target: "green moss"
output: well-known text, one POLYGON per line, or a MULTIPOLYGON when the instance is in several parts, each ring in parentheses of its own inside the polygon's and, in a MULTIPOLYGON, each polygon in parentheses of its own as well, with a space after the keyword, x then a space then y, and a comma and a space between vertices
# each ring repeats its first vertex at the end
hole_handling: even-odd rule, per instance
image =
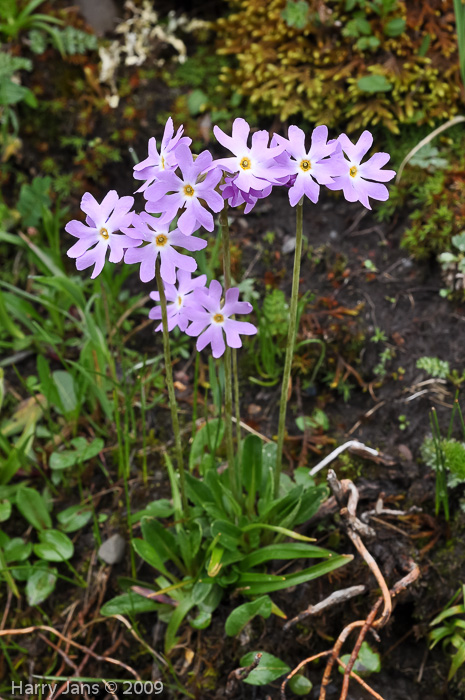
POLYGON ((400 123, 429 124, 449 118, 461 109, 460 81, 452 0, 433 0, 428 4, 397 1, 387 3, 329 0, 319 4, 316 12, 309 6, 306 23, 286 21, 287 0, 229 0, 233 13, 217 22, 218 54, 235 56, 235 65, 223 67, 222 78, 225 93, 234 91, 247 96, 258 114, 272 116, 279 114, 281 121, 299 115, 312 122, 344 126, 350 131, 381 123, 394 133, 398 133, 400 123))

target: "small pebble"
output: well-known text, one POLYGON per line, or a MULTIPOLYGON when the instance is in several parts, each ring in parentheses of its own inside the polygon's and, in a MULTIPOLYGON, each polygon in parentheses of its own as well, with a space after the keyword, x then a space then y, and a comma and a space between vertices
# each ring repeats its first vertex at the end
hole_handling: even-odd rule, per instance
POLYGON ((283 245, 281 250, 283 254, 289 254, 295 251, 296 243, 296 238, 294 237, 286 237, 286 238, 283 245))
POLYGON ((107 564, 112 565, 121 562, 124 556, 126 545, 124 538, 120 534, 116 533, 102 543, 98 551, 98 556, 107 564))

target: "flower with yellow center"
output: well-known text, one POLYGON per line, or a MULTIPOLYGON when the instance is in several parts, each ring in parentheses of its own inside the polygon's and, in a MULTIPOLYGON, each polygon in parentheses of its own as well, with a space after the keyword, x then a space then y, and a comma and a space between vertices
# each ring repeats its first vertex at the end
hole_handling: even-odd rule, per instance
POLYGON ((165 284, 174 284, 176 280, 176 268, 192 273, 197 267, 197 263, 193 258, 178 251, 178 247, 194 252, 203 249, 208 244, 205 240, 192 236, 187 236, 177 229, 170 230, 170 222, 155 218, 144 212, 135 216, 131 229, 126 229, 125 233, 138 238, 148 244, 132 248, 125 253, 125 262, 129 264, 140 263, 140 279, 144 282, 150 282, 155 276, 155 268, 158 257, 160 261, 160 274, 165 284))
POLYGON ((137 192, 143 192, 152 184, 157 181, 160 173, 165 173, 173 170, 178 166, 176 150, 179 145, 190 145, 192 139, 182 136, 183 130, 182 126, 174 134, 174 126, 171 116, 166 123, 163 136, 157 147, 157 140, 153 137, 149 139, 148 146, 148 157, 134 166, 134 175, 135 179, 145 181, 137 192))
POLYGON ((111 190, 105 196, 100 204, 90 193, 85 193, 82 198, 81 207, 87 218, 85 223, 75 220, 68 222, 64 229, 78 240, 73 245, 68 251, 68 256, 76 259, 76 266, 79 271, 94 266, 91 277, 95 278, 102 270, 105 263, 107 251, 109 251, 109 262, 116 263, 121 261, 125 250, 140 244, 140 240, 118 232, 130 226, 135 213, 131 211, 134 201, 133 197, 119 197, 115 190, 111 190))
MULTIPOLYGON (((186 313, 186 309, 192 302, 192 293, 195 289, 204 287, 206 280, 205 274, 198 277, 192 278, 190 273, 180 269, 177 272, 177 280, 176 285, 172 284, 164 284, 167 306, 168 331, 172 331, 177 326, 184 332, 189 322, 186 313)), ((155 331, 162 331, 161 315, 161 307, 159 304, 150 310, 149 314, 149 318, 161 322, 155 327, 155 331)), ((160 302, 160 296, 158 291, 150 293, 150 298, 157 302, 160 302)))
POLYGON ((289 199, 291 206, 296 206, 306 195, 314 204, 318 201, 321 185, 326 185, 333 182, 333 176, 346 172, 344 163, 335 157, 337 142, 328 142, 328 128, 323 125, 316 127, 311 134, 310 149, 306 143, 307 137, 303 130, 292 124, 288 130, 288 139, 275 133, 272 143, 278 143, 285 147, 287 158, 286 164, 289 180, 289 199))
POLYGON ((189 236, 201 226, 210 231, 214 231, 214 220, 210 210, 217 212, 223 208, 224 204, 223 197, 214 189, 223 175, 219 169, 209 169, 212 164, 212 156, 208 151, 204 151, 198 155, 194 161, 192 153, 187 146, 181 145, 176 148, 179 176, 176 172, 168 170, 159 174, 156 182, 145 190, 146 206, 146 212, 163 214, 163 219, 172 221, 178 214, 177 226, 182 233, 189 236))
POLYGON ((185 329, 188 336, 199 336, 196 345, 198 351, 204 349, 207 345, 211 345, 213 357, 217 358, 223 355, 227 344, 230 348, 239 348, 242 344, 241 335, 253 335, 258 331, 253 324, 244 321, 240 321, 230 317, 239 314, 250 313, 252 307, 251 303, 239 301, 239 288, 231 288, 225 291, 224 298, 224 303, 222 303, 223 291, 221 284, 216 280, 212 280, 208 288, 194 290, 191 303, 185 306, 185 314, 192 323, 185 329))
POLYGON ((167 236, 163 234, 158 234, 155 239, 157 247, 163 247, 167 244, 168 240, 167 236))
POLYGON ((251 196, 255 196, 254 192, 262 193, 265 189, 269 192, 269 187, 280 183, 278 179, 287 176, 287 169, 274 159, 283 153, 284 148, 280 146, 269 147, 269 132, 263 130, 254 132, 251 138, 251 146, 248 145, 250 132, 250 126, 243 118, 236 118, 232 126, 232 136, 229 136, 216 126, 213 131, 218 141, 235 155, 231 157, 221 158, 214 162, 216 166, 235 176, 234 181, 234 188, 243 193, 247 194, 253 191, 251 196))

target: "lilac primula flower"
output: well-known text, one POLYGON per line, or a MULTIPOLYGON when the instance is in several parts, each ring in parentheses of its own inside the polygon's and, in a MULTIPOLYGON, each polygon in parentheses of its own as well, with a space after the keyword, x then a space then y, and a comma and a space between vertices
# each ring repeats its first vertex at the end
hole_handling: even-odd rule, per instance
POLYGON ((174 136, 174 130, 173 121, 171 117, 166 122, 164 133, 160 145, 160 153, 158 153, 156 141, 154 137, 150 138, 148 144, 148 157, 139 163, 134 168, 134 178, 138 180, 145 180, 144 184, 136 192, 144 192, 154 181, 158 179, 159 174, 169 170, 175 169, 178 165, 176 153, 177 147, 181 145, 189 146, 192 143, 190 137, 183 137, 183 125, 179 128, 174 136))
POLYGON ((105 262, 107 249, 110 248, 109 262, 116 263, 122 260, 125 249, 139 245, 141 241, 115 232, 130 226, 135 215, 131 210, 135 199, 129 195, 119 198, 116 191, 112 190, 107 193, 100 205, 90 193, 84 193, 81 202, 81 208, 87 216, 85 224, 77 220, 72 220, 66 224, 65 230, 79 240, 67 251, 68 256, 76 259, 76 266, 79 271, 94 265, 91 278, 98 276, 102 270, 105 262))
POLYGON ((334 182, 333 176, 344 174, 346 170, 345 161, 340 152, 340 147, 335 140, 327 144, 328 132, 327 127, 322 125, 315 128, 312 132, 310 149, 307 151, 305 144, 305 134, 298 126, 290 126, 288 132, 288 140, 275 133, 272 143, 284 145, 289 158, 287 164, 289 175, 294 176, 290 183, 289 198, 291 206, 295 206, 305 194, 313 203, 317 203, 320 189, 320 184, 327 185, 334 182))
POLYGON ((246 204, 244 211, 247 215, 253 208, 259 199, 267 197, 272 192, 272 185, 268 184, 261 190, 250 189, 249 192, 244 192, 237 187, 235 183, 235 177, 225 177, 225 184, 219 186, 222 193, 223 198, 228 201, 229 205, 234 208, 243 204, 246 204))
POLYGON ((346 158, 344 159, 345 173, 336 178, 334 183, 326 186, 333 191, 342 189, 346 200, 351 202, 360 201, 366 208, 371 209, 369 197, 381 201, 386 201, 389 196, 388 187, 379 183, 390 181, 395 175, 395 171, 380 169, 390 160, 390 154, 381 152, 375 153, 366 163, 361 163, 362 158, 369 150, 373 142, 373 135, 368 131, 364 131, 355 145, 352 143, 346 134, 341 134, 337 141, 341 146, 346 158))
POLYGON ((252 144, 250 149, 247 144, 250 128, 249 124, 243 118, 238 118, 233 121, 232 136, 226 135, 218 126, 214 126, 214 133, 218 141, 226 148, 236 155, 233 157, 223 158, 215 161, 213 165, 232 174, 237 173, 234 183, 237 188, 243 192, 249 193, 251 189, 261 191, 270 184, 280 184, 279 179, 288 175, 288 171, 276 162, 275 158, 284 151, 284 145, 268 147, 269 135, 267 131, 258 131, 252 135, 252 144))
POLYGON ((249 313, 252 309, 250 302, 238 301, 239 293, 238 288, 231 288, 226 291, 224 306, 221 305, 222 287, 218 281, 213 280, 208 288, 194 290, 192 297, 192 303, 186 308, 185 312, 191 323, 186 330, 187 335, 194 336, 199 336, 196 345, 197 350, 200 351, 210 344, 212 349, 213 357, 217 358, 222 356, 225 350, 225 335, 227 346, 234 348, 242 347, 241 334, 252 335, 257 333, 256 327, 252 323, 240 321, 230 318, 231 315, 249 313))
MULTIPOLYGON (((193 303, 193 293, 194 289, 205 287, 207 276, 204 274, 192 279, 190 273, 183 270, 179 270, 177 276, 178 284, 165 284, 164 286, 167 302, 172 302, 167 305, 168 329, 171 332, 177 325, 181 331, 185 331, 189 322, 186 312, 186 308, 193 303)), ((156 306, 149 311, 149 318, 155 320, 162 319, 161 306, 156 306)), ((149 296, 155 301, 160 302, 160 297, 159 292, 154 291, 149 296)), ((156 332, 162 330, 162 322, 155 329, 156 332)))
POLYGON ((176 267, 191 273, 197 269, 197 262, 191 257, 180 253, 173 246, 183 247, 190 251, 197 251, 205 248, 208 242, 193 236, 186 236, 177 229, 169 230, 169 222, 165 222, 144 212, 139 215, 134 215, 133 228, 125 228, 124 233, 140 242, 146 241, 147 245, 136 248, 131 248, 126 251, 124 261, 129 264, 140 263, 140 279, 144 282, 150 282, 155 276, 155 266, 157 257, 160 256, 160 274, 165 283, 174 284, 176 280, 176 267))
POLYGON ((223 208, 224 204, 222 197, 215 189, 222 176, 221 170, 210 170, 213 158, 208 151, 204 151, 198 155, 195 161, 189 148, 185 144, 177 147, 176 154, 181 176, 176 175, 173 170, 160 173, 156 182, 145 191, 144 195, 147 200, 146 211, 153 213, 163 213, 163 221, 172 221, 180 208, 185 208, 178 220, 178 226, 181 232, 187 235, 191 234, 201 226, 212 232, 214 228, 214 222, 212 214, 200 203, 202 199, 212 211, 218 212, 223 208), (211 171, 205 175, 207 168, 211 171))

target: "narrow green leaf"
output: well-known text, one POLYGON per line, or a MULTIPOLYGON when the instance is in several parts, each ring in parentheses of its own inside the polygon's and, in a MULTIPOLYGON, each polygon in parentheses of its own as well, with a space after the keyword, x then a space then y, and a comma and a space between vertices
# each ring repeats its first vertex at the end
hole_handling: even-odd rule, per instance
POLYGON ((12 511, 12 506, 10 500, 6 499, 0 501, 0 522, 3 522, 9 519, 10 516, 12 511))
POLYGON ((137 538, 132 540, 132 546, 142 559, 155 569, 167 576, 173 581, 173 578, 166 569, 162 560, 154 547, 146 541, 142 539, 137 538))
POLYGON ((218 575, 222 567, 222 561, 224 550, 221 546, 215 546, 212 551, 209 563, 207 569, 208 576, 213 578, 218 575))
POLYGON ((328 558, 334 556, 332 552, 314 545, 294 542, 290 543, 286 542, 263 547, 258 550, 253 552, 242 559, 240 565, 241 571, 246 571, 267 561, 308 558, 328 558))
POLYGON ((461 637, 461 642, 456 653, 453 657, 451 666, 449 671, 448 678, 448 682, 453 678, 457 671, 463 664, 465 661, 465 640, 461 637))
POLYGON ((187 597, 180 602, 178 606, 174 609, 165 634, 165 653, 168 655, 177 642, 176 634, 182 622, 190 610, 195 604, 190 597, 187 597))
POLYGON ((237 636, 249 621, 250 622, 255 616, 259 615, 266 619, 271 616, 272 608, 272 600, 266 595, 258 598, 250 602, 242 604, 233 610, 228 617, 225 623, 225 631, 228 636, 237 636))
POLYGON ((276 532, 291 538, 302 541, 307 542, 315 542, 314 538, 310 538, 283 527, 270 525, 263 523, 254 523, 244 527, 242 529, 243 532, 248 532, 257 529, 264 529, 276 532))
POLYGON ((262 655, 258 667, 254 669, 243 682, 253 685, 261 686, 272 682, 283 675, 289 673, 290 667, 280 659, 264 651, 253 651, 243 656, 239 662, 241 667, 250 666, 254 661, 258 652, 262 655))
POLYGON ((241 475, 242 483, 247 494, 247 503, 250 512, 255 501, 256 493, 260 488, 262 479, 262 452, 263 442, 258 436, 250 435, 244 440, 242 448, 241 475))
POLYGON ((38 492, 31 488, 22 486, 18 489, 16 497, 16 504, 20 512, 27 521, 35 528, 40 531, 52 527, 52 521, 44 500, 38 492))
POLYGON ((353 557, 350 555, 338 555, 318 564, 303 570, 282 576, 262 574, 256 574, 247 572, 240 575, 236 585, 236 588, 241 590, 245 594, 253 596, 268 593, 304 583, 325 575, 338 568, 352 561, 353 557))
POLYGON ((141 613, 146 613, 154 611, 160 608, 160 604, 131 591, 117 596, 104 604, 100 610, 100 614, 104 616, 123 615, 133 615, 141 613))
POLYGON ((53 372, 52 376, 59 395, 60 407, 65 415, 72 413, 76 408, 78 404, 75 391, 74 379, 70 373, 62 370, 58 370, 53 372))
POLYGON ((229 521, 221 520, 215 520, 211 527, 211 532, 214 537, 219 536, 219 544, 223 547, 231 551, 235 551, 237 548, 242 535, 242 530, 238 527, 229 521))

